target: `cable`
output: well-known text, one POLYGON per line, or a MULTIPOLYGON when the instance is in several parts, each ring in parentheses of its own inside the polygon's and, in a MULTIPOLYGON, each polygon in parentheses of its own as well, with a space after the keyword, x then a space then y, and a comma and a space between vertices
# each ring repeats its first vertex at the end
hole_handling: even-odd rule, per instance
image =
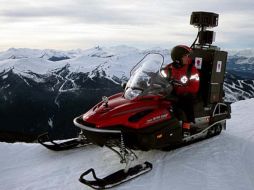
POLYGON ((194 41, 191 46, 191 48, 193 48, 196 42, 199 37, 200 32, 198 30, 198 33, 194 41))

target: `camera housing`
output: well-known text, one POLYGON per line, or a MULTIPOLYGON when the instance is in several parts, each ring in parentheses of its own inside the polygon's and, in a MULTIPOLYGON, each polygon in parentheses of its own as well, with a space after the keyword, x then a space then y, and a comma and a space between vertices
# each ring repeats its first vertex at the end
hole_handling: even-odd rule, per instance
POLYGON ((190 24, 196 27, 198 27, 198 33, 199 45, 203 46, 210 45, 215 41, 215 32, 207 30, 205 29, 210 28, 212 28, 218 26, 218 23, 219 15, 215 13, 209 12, 205 12, 199 11, 201 12, 192 12, 190 20, 190 24))
POLYGON ((218 26, 218 21, 219 15, 215 13, 209 12, 192 12, 191 18, 190 20, 190 24, 198 27, 214 27, 218 26))

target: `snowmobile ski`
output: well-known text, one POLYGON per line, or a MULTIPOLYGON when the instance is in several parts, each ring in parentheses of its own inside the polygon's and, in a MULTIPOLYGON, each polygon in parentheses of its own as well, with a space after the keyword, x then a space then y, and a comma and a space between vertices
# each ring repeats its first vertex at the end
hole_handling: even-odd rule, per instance
POLYGON ((143 164, 140 164, 130 168, 126 171, 123 169, 109 175, 108 176, 101 179, 97 177, 93 168, 90 169, 85 172, 80 176, 79 181, 84 184, 94 189, 108 189, 119 185, 123 183, 131 180, 152 170, 152 164, 148 162, 144 162, 143 164), (86 176, 91 173, 94 179, 95 180, 88 180, 84 178, 86 176))
POLYGON ((74 139, 63 141, 59 143, 56 142, 50 139, 48 133, 45 133, 41 135, 37 139, 39 143, 48 149, 55 151, 59 151, 68 150, 85 146, 91 144, 87 139, 83 138, 79 138, 79 137, 74 139))

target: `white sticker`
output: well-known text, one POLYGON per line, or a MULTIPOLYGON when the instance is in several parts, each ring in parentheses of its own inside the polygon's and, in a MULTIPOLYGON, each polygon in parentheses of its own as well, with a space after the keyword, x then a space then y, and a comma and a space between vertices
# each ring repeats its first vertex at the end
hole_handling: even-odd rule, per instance
POLYGON ((221 72, 222 66, 222 61, 217 61, 216 73, 217 72, 221 72))
POLYGON ((200 57, 195 57, 195 66, 197 69, 201 69, 202 67, 202 58, 200 57))

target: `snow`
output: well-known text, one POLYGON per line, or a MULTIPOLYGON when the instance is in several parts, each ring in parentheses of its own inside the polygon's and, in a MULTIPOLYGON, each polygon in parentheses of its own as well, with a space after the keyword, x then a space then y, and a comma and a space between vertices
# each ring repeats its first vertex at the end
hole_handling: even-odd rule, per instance
MULTIPOLYGON (((233 50, 229 51, 229 59, 230 57, 236 59, 235 64, 241 65, 242 63, 242 65, 246 64, 250 65, 250 66, 254 64, 254 50, 253 48, 249 48, 247 49, 237 50, 233 50)), ((247 69, 242 69, 245 70, 247 69)))
POLYGON ((11 48, 6 51, 2 52, 0 52, 0 60, 9 59, 14 59, 33 58, 40 58, 49 59, 49 58, 54 56, 57 57, 69 57, 71 58, 76 56, 82 52, 81 50, 60 51, 51 49, 46 49, 42 50, 38 49, 20 48, 11 48))
POLYGON ((253 57, 254 53, 254 49, 250 48, 245 48, 247 49, 237 50, 233 50, 229 51, 229 55, 232 56, 237 56, 242 57, 240 56, 245 57, 253 57))
MULTIPOLYGON (((149 189, 172 190, 183 189, 194 190, 198 189, 207 190, 240 190, 238 189, 250 190, 254 190, 254 121, 253 117, 254 107, 254 99, 249 99, 232 104, 232 118, 227 121, 227 130, 222 132, 219 136, 190 145, 173 151, 165 152, 158 150, 154 150, 146 152, 136 151, 140 162, 148 161, 153 163, 153 170, 146 174, 138 178, 124 184, 114 189, 134 189, 145 190, 149 189)), ((110 150, 93 145, 77 149, 61 152, 53 152, 46 149, 38 144, 15 143, 15 144, 0 143, 0 171, 1 175, 0 182, 0 190, 28 190, 33 189, 42 190, 63 189, 61 190, 84 189, 90 189, 78 181, 80 174, 86 170, 92 167, 96 170, 99 177, 102 177, 121 168, 118 157, 110 150)))
MULTIPOLYGON (((50 61, 44 59, 38 58, 23 58, 25 59, 20 59, 4 60, 0 62, 0 71, 3 70, 8 70, 13 67, 13 71, 18 74, 21 74, 29 72, 33 72, 39 74, 45 74, 56 67, 56 63, 55 65, 50 61)), ((57 64, 60 66, 63 66, 61 65, 57 64)))
MULTIPOLYGON (((4 52, 0 52, 0 72, 12 69, 14 73, 30 78, 36 81, 38 79, 31 74, 34 73, 42 75, 50 74, 57 70, 61 69, 67 65, 69 70, 74 73, 89 73, 89 77, 92 78, 94 77, 93 71, 98 71, 100 72, 105 71, 106 75, 105 77, 114 81, 115 76, 120 79, 124 78, 129 77, 129 72, 134 65, 143 58, 143 56, 152 50, 144 50, 142 51, 135 48, 122 45, 123 46, 103 47, 97 47, 85 50, 72 50, 68 51, 46 50, 30 49, 22 48, 18 49, 12 48, 4 52), (63 60, 55 62, 49 60, 52 56, 57 57, 69 57, 70 59, 63 60)), ((153 52, 160 52, 165 55, 165 61, 169 63, 169 50, 158 49, 157 50, 153 50, 153 52)))
POLYGON ((4 79, 8 78, 8 74, 4 75, 3 74, 2 79, 4 79))

